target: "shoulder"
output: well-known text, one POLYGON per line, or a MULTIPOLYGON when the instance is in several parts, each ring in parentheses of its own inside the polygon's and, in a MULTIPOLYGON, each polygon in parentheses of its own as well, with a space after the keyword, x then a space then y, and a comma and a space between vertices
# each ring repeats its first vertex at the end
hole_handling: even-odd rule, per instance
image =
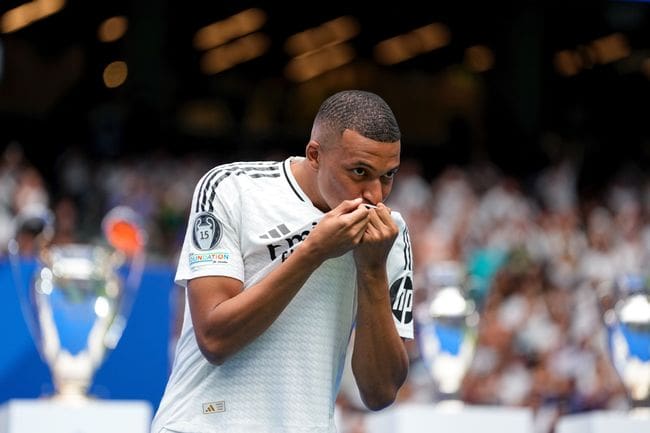
POLYGON ((282 168, 280 162, 274 161, 241 161, 216 166, 205 173, 197 183, 197 188, 201 191, 214 190, 219 187, 222 183, 235 183, 240 182, 244 179, 256 179, 280 177, 282 168))
POLYGON ((406 222, 400 212, 396 211, 391 211, 391 216, 395 222, 401 232, 404 231, 408 231, 407 225, 406 222))
POLYGON ((195 212, 204 211, 210 211, 214 208, 216 200, 223 204, 237 205, 237 199, 243 192, 251 189, 253 180, 258 184, 263 184, 271 178, 280 178, 282 171, 282 164, 275 161, 253 161, 247 162, 243 161, 219 165, 207 171, 196 184, 193 199, 195 212))
POLYGON ((253 177, 257 174, 269 174, 281 170, 281 162, 275 161, 239 161, 218 165, 207 171, 200 180, 220 178, 218 177, 236 175, 247 175, 253 177))
POLYGON ((411 245, 410 236, 408 228, 404 219, 400 213, 392 210, 391 215, 397 226, 399 231, 396 239, 393 245, 393 250, 398 251, 405 252, 407 258, 411 253, 411 245))

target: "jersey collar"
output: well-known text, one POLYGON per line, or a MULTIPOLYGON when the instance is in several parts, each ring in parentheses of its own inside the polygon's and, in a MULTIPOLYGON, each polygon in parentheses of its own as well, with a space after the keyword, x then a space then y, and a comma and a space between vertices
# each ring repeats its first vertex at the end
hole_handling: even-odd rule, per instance
POLYGON ((302 189, 295 178, 291 169, 291 160, 301 160, 305 158, 296 156, 287 158, 283 163, 283 171, 286 179, 295 195, 302 201, 311 204, 311 200, 309 198, 302 189))

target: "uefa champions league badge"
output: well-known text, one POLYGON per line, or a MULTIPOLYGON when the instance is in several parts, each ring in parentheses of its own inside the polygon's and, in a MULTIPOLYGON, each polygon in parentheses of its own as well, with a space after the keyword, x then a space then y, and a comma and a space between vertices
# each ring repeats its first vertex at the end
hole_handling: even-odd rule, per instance
POLYGON ((221 223, 212 213, 204 212, 197 215, 194 220, 192 238, 194 247, 201 251, 206 251, 214 249, 218 244, 221 239, 222 233, 221 223))

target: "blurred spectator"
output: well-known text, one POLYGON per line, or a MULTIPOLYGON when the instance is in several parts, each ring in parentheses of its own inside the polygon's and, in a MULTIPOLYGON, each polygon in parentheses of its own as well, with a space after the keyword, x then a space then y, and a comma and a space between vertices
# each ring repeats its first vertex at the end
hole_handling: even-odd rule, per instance
POLYGON ((78 228, 78 210, 77 205, 71 197, 64 197, 57 201, 54 207, 54 230, 52 243, 57 244, 71 244, 79 241, 78 228))
POLYGON ((51 218, 49 214, 49 194, 43 178, 36 168, 26 161, 19 143, 12 143, 5 149, 0 166, 0 228, 0 256, 6 253, 9 240, 15 238, 21 241, 20 246, 21 253, 28 254, 35 252, 35 238, 43 228, 45 218, 51 218))
POLYGON ((15 143, 10 143, 4 151, 0 160, 0 256, 6 249, 7 242, 14 236, 14 220, 15 210, 13 201, 14 193, 16 187, 18 175, 23 156, 20 147, 15 143))

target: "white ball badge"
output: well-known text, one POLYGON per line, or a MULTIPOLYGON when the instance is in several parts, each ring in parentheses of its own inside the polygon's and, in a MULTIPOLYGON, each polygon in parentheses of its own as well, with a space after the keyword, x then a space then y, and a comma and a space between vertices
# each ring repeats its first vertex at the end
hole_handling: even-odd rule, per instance
POLYGON ((205 251, 213 249, 220 241, 222 234, 222 230, 221 225, 217 218, 212 214, 207 211, 196 216, 193 226, 193 242, 195 247, 200 250, 205 251))

